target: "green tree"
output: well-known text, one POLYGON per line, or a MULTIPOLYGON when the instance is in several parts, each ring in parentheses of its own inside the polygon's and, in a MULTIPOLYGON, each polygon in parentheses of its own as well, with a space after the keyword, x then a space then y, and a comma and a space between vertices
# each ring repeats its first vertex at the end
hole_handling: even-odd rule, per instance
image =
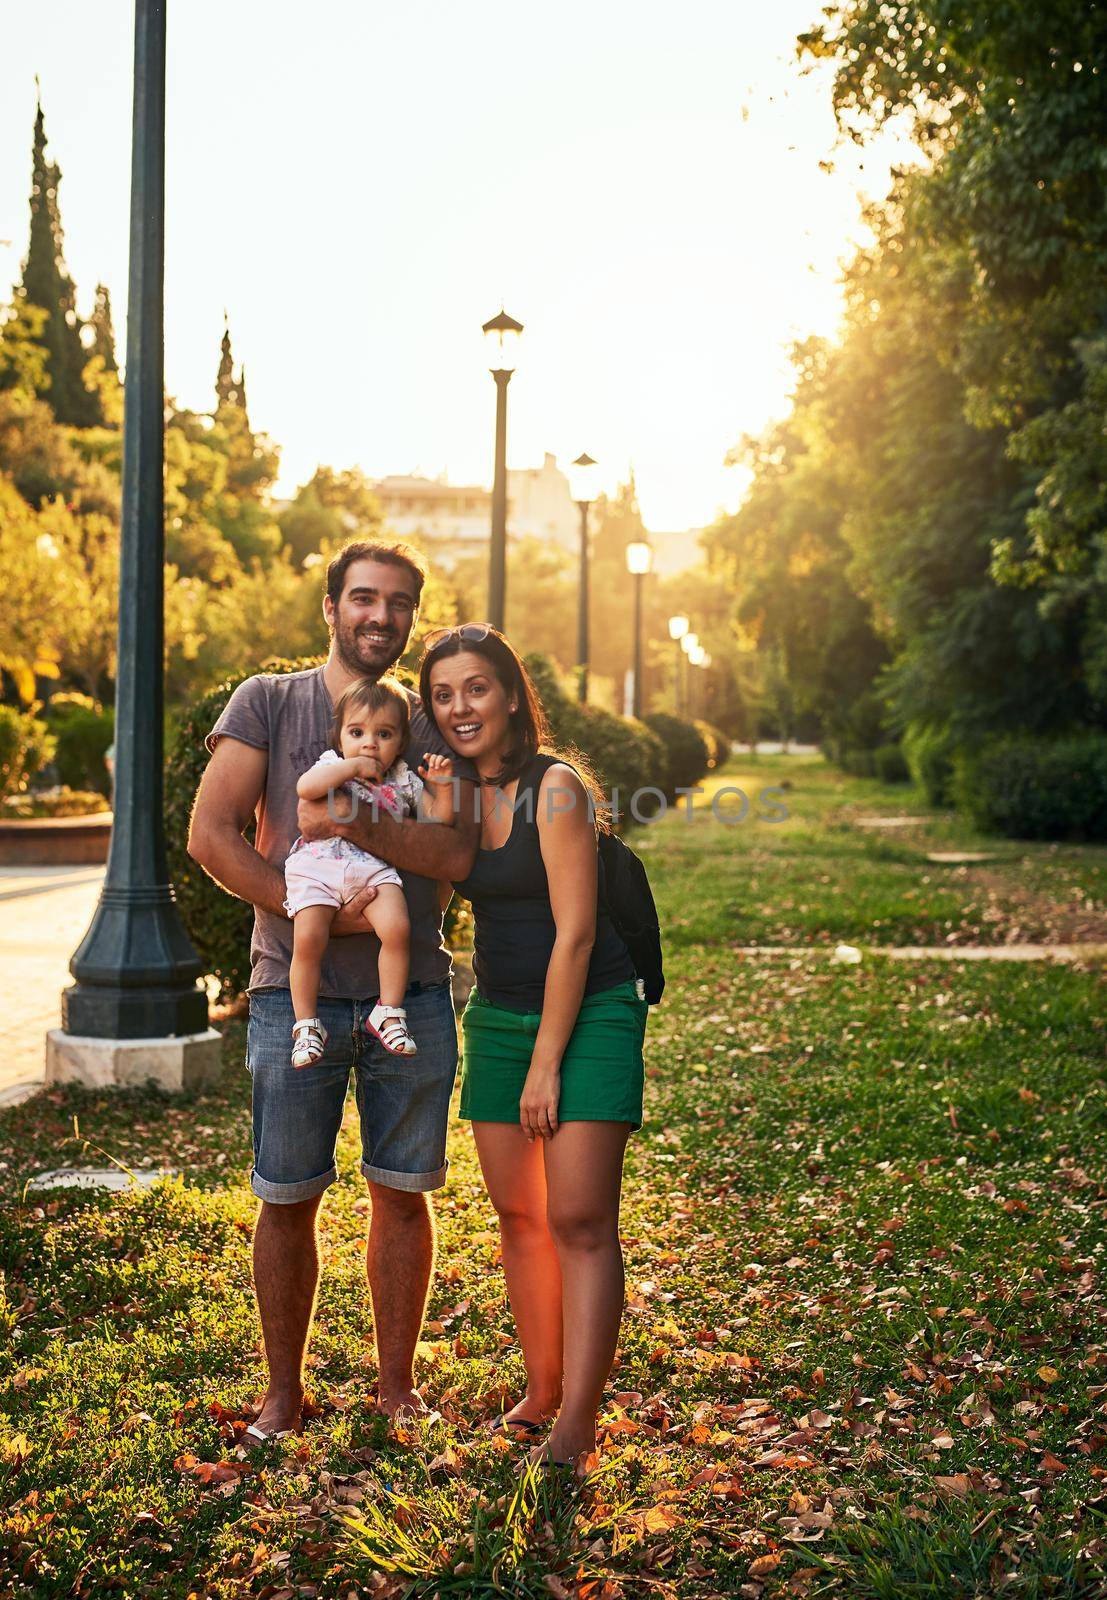
POLYGON ((293 560, 300 563, 317 554, 325 547, 339 544, 348 539, 372 539, 382 534, 382 515, 380 505, 371 484, 359 468, 338 470, 321 464, 308 482, 300 487, 292 501, 281 511, 278 521, 282 538, 293 560))
MULTIPOLYGON (((972 528, 974 606, 959 592, 964 639, 990 667, 967 692, 973 701, 991 677, 993 708, 1001 725, 1013 719, 1030 728, 1107 721, 1107 526, 1102 426, 1107 299, 1107 178, 1101 156, 1107 125, 1107 83, 1101 69, 1107 38, 1107 15, 1076 0, 1052 0, 1042 7, 1015 0, 998 8, 977 0, 950 9, 932 0, 897 7, 894 18, 878 0, 851 0, 827 7, 822 24, 801 40, 801 49, 835 63, 835 107, 843 128, 862 141, 892 116, 908 116, 928 165, 899 181, 895 201, 882 222, 879 258, 871 264, 882 293, 908 282, 917 336, 910 344, 955 412, 952 419, 927 406, 922 416, 948 444, 944 456, 920 438, 920 452, 967 494, 977 513, 972 528), (1003 693, 998 680, 1002 653, 1016 665, 1003 693), (984 563, 1001 594, 991 591, 978 569, 984 563)), ((964 525, 967 508, 951 486, 946 505, 954 528, 964 525)), ((898 331, 907 326, 908 291, 899 294, 898 331)), ((909 472, 904 417, 904 448, 891 470, 909 472)))
POLYGON ((58 422, 80 427, 92 426, 102 419, 97 394, 85 387, 84 374, 87 356, 81 337, 82 325, 76 311, 76 291, 65 266, 62 228, 58 196, 61 174, 58 165, 47 160, 43 109, 38 103, 34 131, 30 212, 30 240, 18 298, 46 313, 39 338, 46 355, 48 387, 45 391, 58 422))

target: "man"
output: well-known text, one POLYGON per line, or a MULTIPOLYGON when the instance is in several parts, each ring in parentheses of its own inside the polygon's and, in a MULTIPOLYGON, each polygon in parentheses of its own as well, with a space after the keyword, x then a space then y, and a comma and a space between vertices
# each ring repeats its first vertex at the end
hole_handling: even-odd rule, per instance
MULTIPOLYGON (((383 808, 362 808, 351 821, 341 799, 297 803, 296 781, 329 744, 333 702, 356 676, 380 677, 402 656, 417 617, 426 570, 420 556, 405 544, 348 543, 329 565, 323 611, 332 637, 325 665, 301 673, 253 676, 236 689, 207 740, 212 756, 196 794, 188 852, 223 888, 255 905, 247 1058, 253 1086, 253 1189, 261 1203, 254 1239, 254 1277, 269 1375, 265 1399, 248 1435, 251 1445, 301 1426, 302 1368, 319 1275, 316 1216, 322 1193, 336 1178, 334 1155, 352 1065, 355 1075, 363 1145, 362 1169, 373 1201, 366 1263, 378 1346, 378 1401, 388 1414, 425 1409, 414 1388, 413 1365, 435 1254, 429 1192, 445 1183, 445 1127, 458 1058, 448 955, 442 944, 438 880, 464 878, 473 863, 479 830, 464 762, 455 817, 450 825, 394 818, 383 808), (361 1027, 377 996, 376 943, 359 913, 376 892, 366 888, 338 912, 322 967, 319 1010, 331 1038, 320 1062, 299 1072, 290 1065, 293 1008, 288 988, 293 928, 284 911, 283 863, 298 831, 315 838, 340 833, 400 869, 411 920, 411 983, 404 1001, 419 1055, 401 1059, 391 1055, 361 1027), (256 814, 256 846, 242 836, 256 814)), ((409 760, 418 766, 426 752, 450 753, 412 692, 409 760)))

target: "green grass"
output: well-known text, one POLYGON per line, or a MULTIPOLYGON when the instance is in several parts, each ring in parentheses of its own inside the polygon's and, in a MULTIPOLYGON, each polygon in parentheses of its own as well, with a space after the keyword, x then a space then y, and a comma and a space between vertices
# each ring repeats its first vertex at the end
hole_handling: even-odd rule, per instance
MULTIPOLYGON (((746 895, 752 867, 763 906, 778 892, 815 910, 762 917, 765 943, 824 933, 867 944, 866 905, 902 901, 915 847, 868 838, 840 825, 851 807, 884 808, 888 795, 795 763, 794 817, 772 834, 671 821, 640 833, 665 916, 689 919, 671 948, 667 997, 650 1019, 646 1127, 631 1143, 623 1209, 629 1298, 618 1364, 609 1386, 600 1476, 579 1496, 514 1476, 511 1450, 478 1431, 521 1376, 497 1260, 495 1227, 465 1127, 452 1128, 450 1185, 438 1199, 439 1267, 418 1372, 437 1417, 394 1435, 373 1412, 363 1260, 366 1206, 349 1125, 323 1219, 325 1266, 309 1379, 317 1411, 296 1446, 232 1471, 233 1430, 263 1382, 249 1277, 249 1115, 240 1023, 227 1026, 227 1075, 217 1090, 189 1099, 49 1092, 0 1116, 0 1267, 0 1595, 221 1597, 474 1596, 762 1595, 1087 1597, 1104 1594, 1107 1359, 1102 1282, 1107 1124, 1103 974, 1042 965, 900 964, 879 956, 839 969, 816 952, 753 960, 729 954, 726 904, 746 895), (184 1180, 122 1195, 24 1193, 29 1174, 65 1162, 105 1163, 179 1167, 184 1180)), ((1013 899, 1027 891, 1019 846, 1003 879, 1013 899)), ((1097 858, 1085 851, 1074 871, 1087 883, 1097 858)))
POLYGON ((1081 939, 1107 940, 1107 852, 1101 847, 1062 846, 985 838, 948 813, 932 813, 914 788, 848 777, 815 756, 736 758, 724 775, 708 779, 689 816, 685 800, 660 824, 636 830, 632 841, 651 864, 663 853, 659 903, 671 946, 860 943, 880 945, 994 944, 1081 939), (944 866, 926 861, 928 851, 986 850, 994 859, 979 865, 944 866), (857 825, 861 816, 925 817, 920 825, 879 831, 857 825), (739 789, 749 803, 744 821, 719 821, 742 815, 743 800, 719 791, 739 789), (761 820, 782 802, 789 814, 783 821, 761 820), (773 791, 773 802, 759 798, 766 787, 773 791))

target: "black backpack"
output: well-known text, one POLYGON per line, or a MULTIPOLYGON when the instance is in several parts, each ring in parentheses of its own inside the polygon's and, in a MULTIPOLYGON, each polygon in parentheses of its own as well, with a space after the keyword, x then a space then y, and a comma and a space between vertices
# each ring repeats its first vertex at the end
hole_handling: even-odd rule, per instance
POLYGON ((599 858, 602 864, 605 889, 605 903, 614 926, 628 948, 637 976, 642 980, 647 1002, 655 1005, 661 1000, 665 985, 659 920, 645 867, 637 855, 614 833, 600 832, 598 839, 599 858))

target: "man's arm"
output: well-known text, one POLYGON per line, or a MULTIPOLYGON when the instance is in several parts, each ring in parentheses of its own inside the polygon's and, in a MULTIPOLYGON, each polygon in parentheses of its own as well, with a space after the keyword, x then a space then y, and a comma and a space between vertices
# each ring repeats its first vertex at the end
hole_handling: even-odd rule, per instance
POLYGON ((283 874, 270 864, 242 837, 254 815, 267 778, 268 752, 225 735, 219 739, 201 781, 192 812, 187 848, 190 856, 226 891, 273 914, 284 916, 285 887, 283 874))
POLYGON ((459 881, 470 874, 480 837, 477 786, 470 781, 458 780, 459 802, 450 822, 434 822, 411 819, 395 820, 383 805, 375 808, 361 802, 353 819, 348 821, 352 807, 349 797, 341 792, 328 801, 299 801, 298 824, 303 837, 311 839, 340 835, 401 870, 435 879, 459 881))

